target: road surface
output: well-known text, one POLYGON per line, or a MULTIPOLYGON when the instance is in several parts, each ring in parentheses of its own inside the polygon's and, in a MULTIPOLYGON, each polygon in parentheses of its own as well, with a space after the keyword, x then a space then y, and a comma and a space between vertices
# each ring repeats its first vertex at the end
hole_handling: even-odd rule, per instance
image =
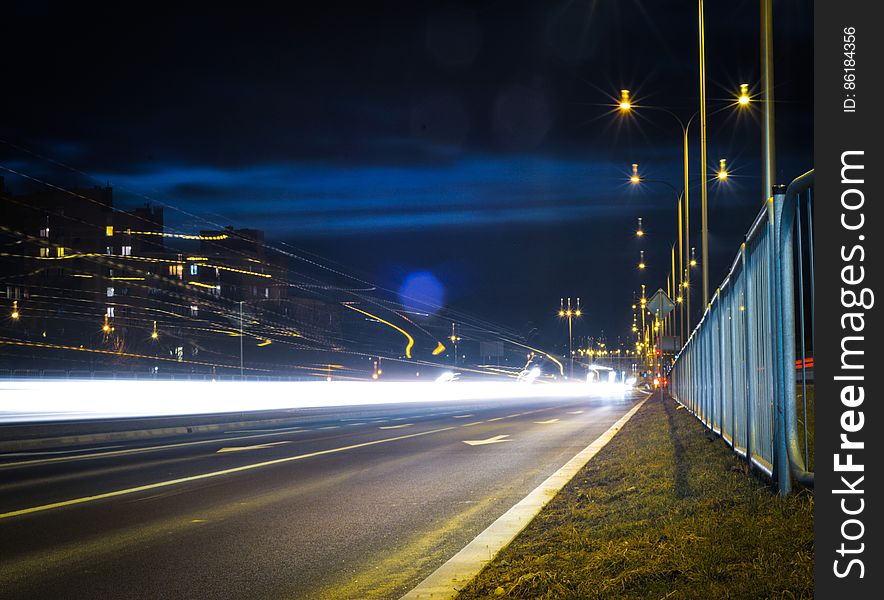
POLYGON ((627 412, 638 397, 622 399, 576 398, 441 402, 301 410, 302 420, 273 428, 235 431, 140 442, 116 442, 83 447, 0 454, 0 598, 399 598, 627 412))

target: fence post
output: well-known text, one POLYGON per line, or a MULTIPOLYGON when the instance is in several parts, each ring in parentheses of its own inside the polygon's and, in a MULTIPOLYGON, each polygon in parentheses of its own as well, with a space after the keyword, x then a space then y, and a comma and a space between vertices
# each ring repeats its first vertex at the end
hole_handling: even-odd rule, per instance
POLYGON ((793 258, 792 247, 784 248, 780 243, 780 228, 782 221, 785 198, 785 185, 774 185, 770 202, 771 215, 769 221, 770 233, 769 237, 772 292, 771 298, 773 339, 774 424, 774 471, 778 483, 780 495, 788 495, 791 490, 791 472, 786 437, 786 390, 788 386, 784 362, 786 337, 794 344, 794 331, 786 332, 784 327, 785 309, 782 299, 786 292, 786 288, 791 289, 791 281, 785 283, 782 276, 782 267, 785 262, 790 265, 793 258))

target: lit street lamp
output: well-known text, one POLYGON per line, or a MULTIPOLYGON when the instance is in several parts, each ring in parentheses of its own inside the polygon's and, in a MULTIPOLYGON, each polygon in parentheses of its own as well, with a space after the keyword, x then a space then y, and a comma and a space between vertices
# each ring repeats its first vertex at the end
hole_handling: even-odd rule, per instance
POLYGON ((560 309, 558 313, 560 318, 566 318, 568 322, 569 354, 569 378, 573 378, 573 331, 572 318, 579 317, 583 314, 580 308, 580 301, 579 296, 576 300, 576 307, 572 308, 571 298, 567 297, 567 305, 563 297, 560 302, 560 309))
POLYGON ((720 168, 718 172, 717 171, 717 176, 720 181, 725 181, 728 176, 728 172, 726 166, 726 159, 722 158, 720 161, 720 168))

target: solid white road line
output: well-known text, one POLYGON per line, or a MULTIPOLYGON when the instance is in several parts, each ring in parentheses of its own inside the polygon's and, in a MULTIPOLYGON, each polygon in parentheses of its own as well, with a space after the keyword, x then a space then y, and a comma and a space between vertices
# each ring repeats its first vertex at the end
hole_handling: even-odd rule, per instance
POLYGON ((586 464, 595 455, 603 448, 647 400, 649 396, 636 405, 598 438, 571 459, 519 502, 500 517, 455 555, 404 596, 401 600, 450 600, 492 560, 540 511, 586 464))
POLYGON ((452 426, 432 430, 355 444, 341 447, 281 458, 215 471, 108 492, 39 506, 21 509, 0 514, 0 520, 94 501, 160 488, 252 470, 265 467, 359 448, 448 431, 457 428, 452 426))

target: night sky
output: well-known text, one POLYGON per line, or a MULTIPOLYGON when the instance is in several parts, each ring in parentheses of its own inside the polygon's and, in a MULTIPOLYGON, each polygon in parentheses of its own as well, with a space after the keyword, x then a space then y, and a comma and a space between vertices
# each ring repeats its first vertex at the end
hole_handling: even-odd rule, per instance
MULTIPOLYGON (((32 2, 5 10, 0 164, 60 186, 112 184, 117 205, 131 208, 149 199, 181 210, 167 210, 167 226, 187 232, 212 225, 263 228, 271 241, 312 253, 384 288, 399 289, 411 273, 431 273, 443 304, 526 334, 532 326, 554 336, 559 296, 580 296, 587 312, 578 333, 618 335, 629 331, 631 295, 645 281, 652 290, 664 286, 675 229, 675 199, 668 187, 648 184, 637 190, 626 182, 633 161, 645 176, 681 185, 681 131, 668 115, 646 109, 624 122, 611 109, 621 87, 632 90, 638 104, 667 106, 687 119, 697 108, 696 2, 546 0, 531 2, 467 2, 301 3, 280 11, 250 3, 203 12, 145 6, 144 11, 94 10, 32 2), (633 234, 639 215, 648 234, 640 246, 633 234), (643 280, 635 266, 644 247, 649 268, 643 280)), ((727 185, 709 184, 712 288, 722 279, 762 201, 760 104, 751 113, 728 108, 709 116, 709 172, 726 156, 732 175, 727 185)), ((812 16, 810 3, 787 0, 775 3, 777 178, 785 184, 812 166, 812 16)), ((732 102, 741 82, 759 92, 759 9, 757 1, 707 2, 707 89, 710 113, 732 102)), ((699 256, 699 155, 697 128, 692 130, 692 236, 699 256)), ((20 193, 35 185, 5 171, 7 186, 20 193)))

